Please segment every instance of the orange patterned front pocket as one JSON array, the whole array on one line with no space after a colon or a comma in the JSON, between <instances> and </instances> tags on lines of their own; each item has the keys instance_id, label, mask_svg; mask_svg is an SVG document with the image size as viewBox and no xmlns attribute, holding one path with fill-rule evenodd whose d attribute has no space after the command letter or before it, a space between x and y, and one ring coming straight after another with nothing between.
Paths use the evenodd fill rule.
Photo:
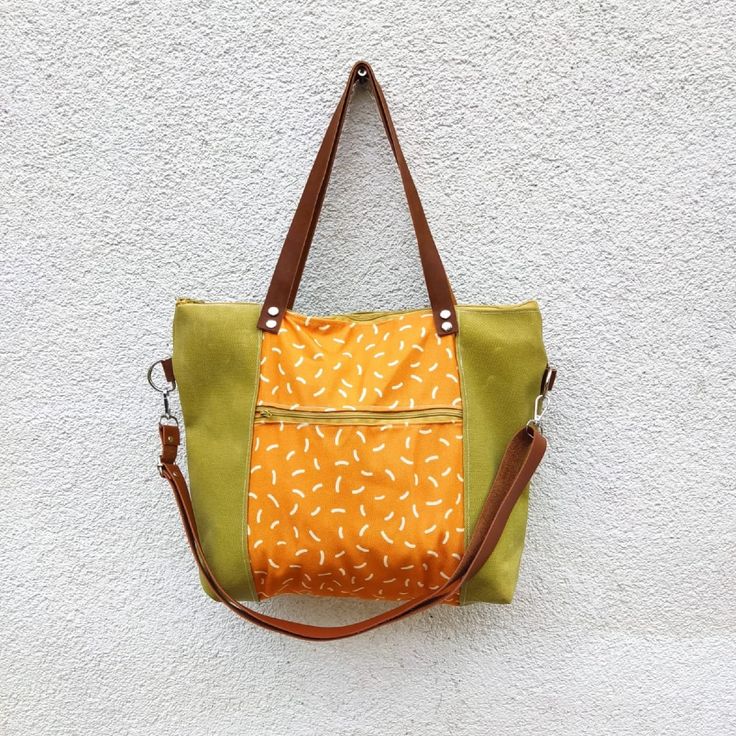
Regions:
<instances>
[{"instance_id":1,"label":"orange patterned front pocket","mask_svg":"<svg viewBox=\"0 0 736 736\"><path fill-rule=\"evenodd\" d=\"M464 529L462 413L454 352L436 337L425 313L415 312L375 321L315 320L287 313L279 335L265 335L251 459L247 521L248 547L257 593L261 599L285 593L405 600L440 587L454 570L464 551ZM283 394L296 399L287 405L276 400Z\"/></svg>"}]
</instances>

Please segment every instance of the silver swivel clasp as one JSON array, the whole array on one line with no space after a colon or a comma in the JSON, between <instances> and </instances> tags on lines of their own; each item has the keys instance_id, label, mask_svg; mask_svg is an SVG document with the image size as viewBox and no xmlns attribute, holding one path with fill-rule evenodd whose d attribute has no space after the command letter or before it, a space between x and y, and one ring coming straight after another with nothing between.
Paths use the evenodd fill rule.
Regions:
<instances>
[{"instance_id":1,"label":"silver swivel clasp","mask_svg":"<svg viewBox=\"0 0 736 736\"><path fill-rule=\"evenodd\" d=\"M163 412L160 417L159 422L160 425L173 424L178 426L178 418L171 412L170 398L171 394L176 391L176 380L167 380L165 386L158 385L153 378L154 371L156 367L163 364L163 359L153 363L148 370L147 377L149 385L156 391L162 395L163 403Z\"/></svg>"},{"instance_id":2,"label":"silver swivel clasp","mask_svg":"<svg viewBox=\"0 0 736 736\"><path fill-rule=\"evenodd\" d=\"M556 367L547 365L542 379L540 393L536 398L534 403L533 418L527 422L527 426L537 429L542 433L542 426L541 421L549 406L549 394L554 384L557 373Z\"/></svg>"}]
</instances>

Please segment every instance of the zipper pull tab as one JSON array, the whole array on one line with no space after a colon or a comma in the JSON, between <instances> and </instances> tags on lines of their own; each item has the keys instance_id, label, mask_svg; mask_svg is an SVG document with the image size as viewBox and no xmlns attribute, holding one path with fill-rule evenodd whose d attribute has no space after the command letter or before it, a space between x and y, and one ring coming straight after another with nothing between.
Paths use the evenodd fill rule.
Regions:
<instances>
[{"instance_id":1,"label":"zipper pull tab","mask_svg":"<svg viewBox=\"0 0 736 736\"><path fill-rule=\"evenodd\" d=\"M257 411L258 416L265 418L271 418L274 414L269 410L263 407L259 407Z\"/></svg>"}]
</instances>

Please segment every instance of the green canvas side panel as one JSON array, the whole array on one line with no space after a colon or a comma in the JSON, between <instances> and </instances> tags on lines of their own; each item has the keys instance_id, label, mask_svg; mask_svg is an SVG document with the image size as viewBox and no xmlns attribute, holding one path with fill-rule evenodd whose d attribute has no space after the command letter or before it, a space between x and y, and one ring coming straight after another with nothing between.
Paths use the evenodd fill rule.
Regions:
<instances>
[{"instance_id":1,"label":"green canvas side panel","mask_svg":"<svg viewBox=\"0 0 736 736\"><path fill-rule=\"evenodd\" d=\"M245 523L253 419L258 383L261 333L256 327L260 305L236 303L207 304L180 302L176 307L174 323L173 363L183 413L190 484L193 506L205 555L216 576L230 594L239 600L255 600L255 590L248 556Z\"/></svg>"},{"instance_id":2,"label":"green canvas side panel","mask_svg":"<svg viewBox=\"0 0 736 736\"><path fill-rule=\"evenodd\" d=\"M459 331L457 345L464 414L464 459L466 542L471 534L506 447L511 437L533 416L533 408L547 360L542 340L541 316L536 302L529 302L513 307L457 307ZM462 587L461 604L477 601L507 603L512 599L518 575L526 528L528 493L527 488L513 511L496 549L481 570Z\"/></svg>"}]
</instances>

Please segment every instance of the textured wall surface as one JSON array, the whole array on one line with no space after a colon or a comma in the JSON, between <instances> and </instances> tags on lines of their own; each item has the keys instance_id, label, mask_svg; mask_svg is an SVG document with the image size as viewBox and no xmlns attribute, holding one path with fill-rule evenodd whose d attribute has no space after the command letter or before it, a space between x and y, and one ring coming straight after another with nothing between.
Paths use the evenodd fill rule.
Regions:
<instances>
[{"instance_id":1,"label":"textured wall surface","mask_svg":"<svg viewBox=\"0 0 736 736\"><path fill-rule=\"evenodd\" d=\"M724 734L736 731L734 405L736 10L731 2L292 2L33 3L19 0L0 7L0 195L2 346L0 568L0 730L4 734L356 734ZM533 487L527 549L513 606L439 610L353 640L319 645L293 641L244 625L202 594L170 494L155 472L157 399L144 382L148 363L168 353L174 297L261 300L302 185L352 61L369 58L381 81L459 300L502 304L536 296L543 307L548 352L561 370L547 427L552 449ZM297 307L311 312L415 306L425 301L409 218L388 147L370 98L362 92L354 101ZM345 622L381 606L286 599L268 604L268 610L325 623Z\"/></svg>"}]
</instances>

